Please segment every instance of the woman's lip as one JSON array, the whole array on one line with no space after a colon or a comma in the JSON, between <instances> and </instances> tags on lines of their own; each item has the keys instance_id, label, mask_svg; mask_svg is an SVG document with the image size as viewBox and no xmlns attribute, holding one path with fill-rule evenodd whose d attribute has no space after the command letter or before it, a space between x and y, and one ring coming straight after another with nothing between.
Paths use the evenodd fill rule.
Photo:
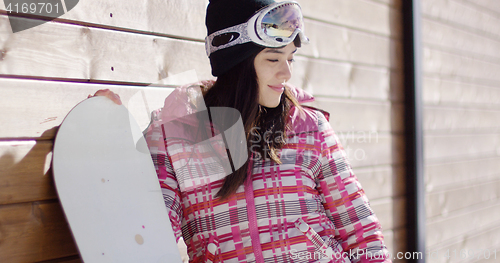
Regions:
<instances>
[{"instance_id":1,"label":"woman's lip","mask_svg":"<svg viewBox=\"0 0 500 263\"><path fill-rule=\"evenodd\" d=\"M281 85L277 86L273 86L269 85L267 86L274 90L278 92L282 92L284 90L284 86Z\"/></svg>"}]
</instances>

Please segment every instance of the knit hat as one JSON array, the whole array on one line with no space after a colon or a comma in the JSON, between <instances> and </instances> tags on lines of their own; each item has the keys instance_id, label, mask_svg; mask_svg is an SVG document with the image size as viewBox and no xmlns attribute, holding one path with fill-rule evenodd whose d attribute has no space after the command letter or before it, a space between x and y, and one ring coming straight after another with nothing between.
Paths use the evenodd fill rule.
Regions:
<instances>
[{"instance_id":1,"label":"knit hat","mask_svg":"<svg viewBox=\"0 0 500 263\"><path fill-rule=\"evenodd\" d=\"M207 35L209 35L220 30L246 22L254 13L262 8L275 2L274 0L211 0L207 8L206 19ZM212 75L217 76L221 75L263 48L253 42L249 42L219 50L213 53L209 57L212 69Z\"/></svg>"}]
</instances>

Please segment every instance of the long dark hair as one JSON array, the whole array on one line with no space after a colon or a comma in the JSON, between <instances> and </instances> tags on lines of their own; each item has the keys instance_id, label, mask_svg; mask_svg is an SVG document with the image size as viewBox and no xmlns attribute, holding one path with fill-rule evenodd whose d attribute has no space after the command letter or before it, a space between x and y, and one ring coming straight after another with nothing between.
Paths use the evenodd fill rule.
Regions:
<instances>
[{"instance_id":1,"label":"long dark hair","mask_svg":"<svg viewBox=\"0 0 500 263\"><path fill-rule=\"evenodd\" d=\"M287 126L289 118L289 111L292 105L300 107L297 101L290 91L286 87L279 104L276 108L267 108L259 105L259 92L257 76L254 65L254 60L259 51L224 74L219 76L213 86L206 91L204 98L207 108L214 107L230 107L239 111L241 115L246 135L248 155L251 158L257 158L270 159L277 163L281 163L277 154L286 142ZM244 165L225 178L222 187L216 195L224 199L230 197L247 178L248 164L248 160ZM300 46L300 42L295 45Z\"/></svg>"}]
</instances>

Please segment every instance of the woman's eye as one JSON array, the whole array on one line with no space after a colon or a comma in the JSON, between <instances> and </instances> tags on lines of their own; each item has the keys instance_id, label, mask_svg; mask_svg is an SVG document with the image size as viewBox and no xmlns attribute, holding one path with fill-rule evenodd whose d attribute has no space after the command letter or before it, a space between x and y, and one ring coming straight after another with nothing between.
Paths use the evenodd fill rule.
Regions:
<instances>
[{"instance_id":1,"label":"woman's eye","mask_svg":"<svg viewBox=\"0 0 500 263\"><path fill-rule=\"evenodd\" d=\"M278 62L278 60L276 59L268 59L268 61L273 62Z\"/></svg>"},{"instance_id":2,"label":"woman's eye","mask_svg":"<svg viewBox=\"0 0 500 263\"><path fill-rule=\"evenodd\" d=\"M287 60L290 62L295 62L295 59L292 58L292 59Z\"/></svg>"}]
</instances>

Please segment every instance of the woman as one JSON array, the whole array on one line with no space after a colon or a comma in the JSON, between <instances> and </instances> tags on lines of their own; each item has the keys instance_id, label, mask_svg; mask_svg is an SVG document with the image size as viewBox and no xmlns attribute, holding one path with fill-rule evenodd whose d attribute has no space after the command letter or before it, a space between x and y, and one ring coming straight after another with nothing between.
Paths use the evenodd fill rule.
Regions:
<instances>
[{"instance_id":1,"label":"woman","mask_svg":"<svg viewBox=\"0 0 500 263\"><path fill-rule=\"evenodd\" d=\"M164 108L153 113L153 122L146 135L176 238L184 237L191 262L388 262L380 225L346 159L345 154L327 120L328 114L316 109L299 105L313 100L312 96L286 83L291 77L293 57L298 48L307 40L303 33L302 15L298 4L293 2L276 3L272 0L212 0L207 9L206 23L208 31L206 45L212 68L212 74L218 77L216 81L208 81L176 89L166 100ZM223 132L233 124L237 125L239 119L244 132L242 137L238 132L229 133ZM95 93L109 97L120 103L116 94L106 90ZM238 110L239 115L235 118L223 110L232 108ZM230 125L223 124L229 120Z\"/></svg>"}]
</instances>

